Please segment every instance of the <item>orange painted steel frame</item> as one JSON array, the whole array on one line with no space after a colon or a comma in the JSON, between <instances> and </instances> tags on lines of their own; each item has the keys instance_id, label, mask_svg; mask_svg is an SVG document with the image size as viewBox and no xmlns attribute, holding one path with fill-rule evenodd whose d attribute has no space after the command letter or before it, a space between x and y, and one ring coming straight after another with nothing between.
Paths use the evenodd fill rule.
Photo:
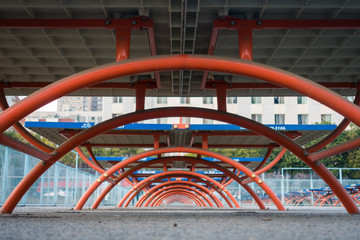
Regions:
<instances>
[{"instance_id":1,"label":"orange painted steel frame","mask_svg":"<svg viewBox=\"0 0 360 240\"><path fill-rule=\"evenodd\" d=\"M169 185L180 185L178 184L184 185L187 187L193 187L199 190L199 194L201 190L204 193L200 195L208 202L209 206L213 207L214 206L210 200L206 198L207 195L216 203L211 194L210 190L200 185L193 182L187 181L175 180L177 181L172 181L163 183L156 186L152 188L146 193L141 197L135 206L140 208L144 203L144 206L146 206L148 201L152 201L150 200L156 195L152 195L155 191L159 191L160 189Z\"/></svg>"},{"instance_id":2,"label":"orange painted steel frame","mask_svg":"<svg viewBox=\"0 0 360 240\"><path fill-rule=\"evenodd\" d=\"M133 198L143 189L153 183L166 178L173 177L184 177L196 179L198 181L205 183L220 194L230 207L234 207L230 201L231 200L238 209L240 207L238 203L229 191L226 190L221 184L209 177L200 173L184 171L172 171L170 172L164 172L153 175L145 179L138 183L133 187L133 191L129 191L123 198L118 205L120 208L124 203L124 207L128 206ZM221 192L224 191L226 195L230 198L230 200ZM82 199L80 199L78 205L74 208L77 208Z\"/></svg>"},{"instance_id":3,"label":"orange painted steel frame","mask_svg":"<svg viewBox=\"0 0 360 240\"><path fill-rule=\"evenodd\" d=\"M146 72L166 70L200 70L224 72L243 75L259 79L288 88L318 101L338 112L351 121L360 126L360 108L344 99L339 95L311 81L288 72L260 64L246 61L215 57L192 55L175 55L171 56L152 57L134 60L128 60L99 67L75 74L71 76L58 81L32 94L20 102L7 109L0 114L0 122L5 123L0 126L1 133L24 117L40 107L58 98L76 90L116 77ZM359 210L341 185L326 167L316 161L316 163L311 161L309 157L310 153L302 148L290 147L284 145L318 173L333 190L342 202L349 213L359 213ZM31 185L51 164L40 165L39 163L24 179L26 181L19 184L2 209L3 213L11 212L23 195ZM54 154L59 154L60 149L53 151L54 156L51 162L53 163L58 159ZM360 146L356 144L351 144L349 148L354 148ZM328 151L332 154L339 152L333 151ZM222 112L225 118L228 113Z\"/></svg>"},{"instance_id":4,"label":"orange painted steel frame","mask_svg":"<svg viewBox=\"0 0 360 240\"><path fill-rule=\"evenodd\" d=\"M106 172L108 177L110 176L119 169L131 162L135 161L144 157L155 155L163 153L176 152L182 152L180 151L210 156L232 165L256 181L270 197L272 199L279 209L285 209L282 205L279 200L269 187L256 175L252 171L248 169L243 165L231 159L221 155L207 151L199 149L177 147L179 148L167 148L157 149L143 153L137 155L129 158L117 164L111 168ZM103 181L108 178L103 176L100 177L98 182L93 184L86 192L80 200L77 206L80 210L85 203L88 198L93 192L99 186L101 181ZM257 202L259 205L260 207L260 202ZM231 173L229 170L229 176ZM236 177L236 175L233 176Z\"/></svg>"},{"instance_id":5,"label":"orange painted steel frame","mask_svg":"<svg viewBox=\"0 0 360 240\"><path fill-rule=\"evenodd\" d=\"M194 205L194 202L190 199L187 197L183 195L179 195L173 194L175 195L169 196L165 199L164 200L165 204L168 205L174 203L180 203L184 205Z\"/></svg>"},{"instance_id":6,"label":"orange painted steel frame","mask_svg":"<svg viewBox=\"0 0 360 240\"><path fill-rule=\"evenodd\" d=\"M179 189L187 190L191 191L195 191L197 194L197 195L201 197L206 201L207 205L205 203L205 206L213 207L214 206L212 202L210 200L203 196L199 190L186 186L181 185L181 187L179 188L179 184L178 186L169 186L158 191L154 194L150 200L144 203L144 207L146 207L153 206L154 202L156 202L157 199L159 199L161 194L165 192L165 193L169 191L167 190L174 188Z\"/></svg>"},{"instance_id":7,"label":"orange painted steel frame","mask_svg":"<svg viewBox=\"0 0 360 240\"><path fill-rule=\"evenodd\" d=\"M185 195L181 195L175 192L173 193L168 193L162 197L161 202L160 200L157 204L157 206L166 205L164 202L168 200L170 197L170 199L174 197L178 197L182 196L186 197Z\"/></svg>"},{"instance_id":8,"label":"orange painted steel frame","mask_svg":"<svg viewBox=\"0 0 360 240\"><path fill-rule=\"evenodd\" d=\"M182 195L186 196L190 198L195 202L198 207L203 207L207 206L203 204L200 200L199 196L198 196L194 193L187 191L178 189L175 189L171 190L167 191L169 192L165 192L160 196L161 198L159 203L155 206L159 206L162 201L168 197L174 195Z\"/></svg>"},{"instance_id":9,"label":"orange painted steel frame","mask_svg":"<svg viewBox=\"0 0 360 240\"><path fill-rule=\"evenodd\" d=\"M171 186L168 186L162 189L161 189L154 194L154 198L151 199L154 200L144 204L144 207L152 206L152 203L156 201L160 196L162 194L167 192L172 189L181 190L185 192L194 192L199 200L203 203L203 206L213 206L213 205L208 199L203 197L202 193L198 190L190 187L189 186L179 185L175 185Z\"/></svg>"},{"instance_id":10,"label":"orange painted steel frame","mask_svg":"<svg viewBox=\"0 0 360 240\"><path fill-rule=\"evenodd\" d=\"M220 171L227 175L236 181L243 186L246 191L254 198L260 209L265 209L265 207L258 195L246 184L242 184L241 179L237 175L225 168L215 163L204 160L200 158L187 157L183 156L179 156L175 157L169 157L156 159L152 160L142 163L137 166L130 169L120 175L114 184L107 186L98 197L92 207L95 210L107 194L114 187L116 183L120 182L123 179L129 174L140 169L145 168L151 165L161 162L165 163L170 161L177 160L190 162L193 164L199 163L202 164L207 165ZM138 160L133 160L136 161Z\"/></svg>"},{"instance_id":11,"label":"orange painted steel frame","mask_svg":"<svg viewBox=\"0 0 360 240\"><path fill-rule=\"evenodd\" d=\"M199 204L198 206L202 207L206 207L206 203L196 194L190 191L188 191L181 189L173 189L163 192L158 196L156 198L154 202L150 207L158 206L168 197L175 194L180 195L188 196L189 195L193 196L194 198Z\"/></svg>"}]
</instances>

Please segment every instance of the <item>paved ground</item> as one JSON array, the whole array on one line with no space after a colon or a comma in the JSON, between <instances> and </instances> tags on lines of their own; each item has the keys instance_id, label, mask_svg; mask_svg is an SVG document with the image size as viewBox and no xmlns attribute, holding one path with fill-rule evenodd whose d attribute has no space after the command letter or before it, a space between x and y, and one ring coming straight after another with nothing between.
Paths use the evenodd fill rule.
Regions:
<instances>
[{"instance_id":1,"label":"paved ground","mask_svg":"<svg viewBox=\"0 0 360 240\"><path fill-rule=\"evenodd\" d=\"M284 212L272 210L259 211L252 208L232 209L190 208L178 207L135 209L129 208L125 209L103 208L96 210L90 210L74 211L67 208L24 208L18 207L13 215L0 215L0 239L83 239L87 240L96 239L134 239L138 240L147 239L249 239L265 239L269 240L276 239L360 239L360 215L349 215L341 208L293 208Z\"/></svg>"}]
</instances>

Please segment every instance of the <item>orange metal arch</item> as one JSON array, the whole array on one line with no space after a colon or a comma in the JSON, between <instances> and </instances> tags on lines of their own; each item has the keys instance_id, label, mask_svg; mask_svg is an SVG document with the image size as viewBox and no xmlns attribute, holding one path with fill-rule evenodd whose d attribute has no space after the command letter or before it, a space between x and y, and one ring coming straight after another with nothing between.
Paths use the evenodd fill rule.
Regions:
<instances>
[{"instance_id":1,"label":"orange metal arch","mask_svg":"<svg viewBox=\"0 0 360 240\"><path fill-rule=\"evenodd\" d=\"M198 196L194 193L179 189L175 189L171 190L167 191L169 192L165 192L161 194L160 199L157 199L161 201L162 201L168 197L175 195L179 195L186 196L192 199L198 207L205 207L201 201L199 200L199 196ZM159 206L161 202L157 202L157 204L155 205L150 206L152 207Z\"/></svg>"},{"instance_id":2,"label":"orange metal arch","mask_svg":"<svg viewBox=\"0 0 360 240\"><path fill-rule=\"evenodd\" d=\"M229 158L215 153L200 149L179 147L177 148L168 148L156 149L143 153L137 155L129 158L115 165L106 172L106 176L105 174L99 177L98 181L93 183L92 185L85 193L79 201L77 205L78 210L79 208L80 210L90 196L102 182L123 166L125 166L132 161L140 159L144 157L165 153L176 152L186 152L204 155L208 156L213 157L227 163L231 164L243 172L248 176L255 180L258 185L266 192L280 210L284 209L280 201L271 189L261 180L259 176L255 175L251 170L247 168L243 165L237 162L236 162Z\"/></svg>"},{"instance_id":3,"label":"orange metal arch","mask_svg":"<svg viewBox=\"0 0 360 240\"><path fill-rule=\"evenodd\" d=\"M200 204L197 206L202 207L206 207L200 200L199 196L196 194L192 192L187 191L182 189L171 189L171 190L161 193L156 199L154 203L148 207L155 207L160 206L163 201L167 198L174 195L193 196L193 199L197 201Z\"/></svg>"},{"instance_id":4,"label":"orange metal arch","mask_svg":"<svg viewBox=\"0 0 360 240\"><path fill-rule=\"evenodd\" d=\"M194 202L193 202L185 196L183 195L172 195L174 196L169 196L165 199L164 200L165 203L163 203L167 205L177 202L182 203L184 205L194 205Z\"/></svg>"},{"instance_id":5,"label":"orange metal arch","mask_svg":"<svg viewBox=\"0 0 360 240\"><path fill-rule=\"evenodd\" d=\"M205 56L176 55L174 56L168 56L154 57L135 60L130 60L107 65L82 72L56 82L32 94L22 101L7 109L0 114L0 122L4 123L0 127L1 133L24 117L40 107L60 97L78 89L103 81L116 77L150 71L173 70L200 70L226 72L243 75L264 80L291 89L314 99L338 112L359 126L360 126L360 108L344 99L339 95L311 81L293 74L278 69L255 63L246 61ZM323 178L341 200L349 213L359 213L359 210L353 201L333 175L329 172L327 168L321 164L317 165L309 160L307 151L295 152L290 147L283 145L299 157ZM27 182L20 183L3 207L1 213L7 213L11 212L23 195L38 177L51 166L45 166L39 164L23 179ZM356 142L351 148L355 148L360 145ZM53 163L59 158L54 157ZM53 151L55 156L57 151Z\"/></svg>"},{"instance_id":6,"label":"orange metal arch","mask_svg":"<svg viewBox=\"0 0 360 240\"><path fill-rule=\"evenodd\" d=\"M188 116L203 116L207 118L214 119L242 126L259 133L272 139L277 142L281 142L293 152L300 157L320 175L325 179L329 186L340 191L339 198L346 202L343 206L347 206L348 211L352 213L356 213L359 211L351 199L347 202L347 193L342 193L342 186L332 174L321 164L318 166L308 160L304 155L302 147L294 143L289 139L276 131L263 125L233 114L216 111L208 109L190 108L177 108L168 108L147 110L120 116L109 121L106 121L95 126L89 129L85 130L71 138L58 148L56 154L51 161L49 161L44 164L38 164L23 180L15 189L3 206L2 211L4 213L10 213L14 208L23 195L31 185L34 182L58 159L68 152L74 147L83 143L93 136L109 130L119 125L152 118L154 114L159 117L159 115L169 116L177 116L181 115Z\"/></svg>"},{"instance_id":7,"label":"orange metal arch","mask_svg":"<svg viewBox=\"0 0 360 240\"><path fill-rule=\"evenodd\" d=\"M188 177L196 179L197 181L201 181L208 184L216 191L220 194L230 207L233 207L232 202L238 208L240 207L238 203L231 193L219 183L211 178L205 175L199 173L193 172L183 171L177 170L179 171L164 172L152 175L133 186L133 191L130 191L126 194L118 205L120 208L124 203L124 208L128 206L133 198L143 189L148 186L152 183L157 181L163 179L171 177ZM224 191L228 198L221 192ZM77 209L77 205L75 208Z\"/></svg>"},{"instance_id":8,"label":"orange metal arch","mask_svg":"<svg viewBox=\"0 0 360 240\"><path fill-rule=\"evenodd\" d=\"M198 163L202 164L207 165L220 171L221 171L230 177L234 179L254 198L260 209L265 209L265 205L262 202L258 195L246 184L242 184L241 180L237 175L225 168L215 163L204 160L200 158L196 158L183 156L177 156L175 157L166 157L152 160L142 163L137 166L130 169L121 174L118 178L114 184L108 185L98 197L92 207L94 209L96 209L107 194L115 186L115 184L119 182L129 174L140 169L145 168L153 164L175 160L185 161L189 161L193 163ZM236 166L233 167L236 168Z\"/></svg>"},{"instance_id":9,"label":"orange metal arch","mask_svg":"<svg viewBox=\"0 0 360 240\"><path fill-rule=\"evenodd\" d=\"M172 181L163 183L156 186L152 188L141 197L135 206L137 207L141 207L143 204L146 205L146 202L153 197L152 193L159 190L161 188L170 185L177 185L181 184L185 185L189 187L194 187L200 191L198 192L202 191L203 193L202 195L207 202L212 208L214 206L210 200L205 197L208 196L213 200L216 205L217 203L214 197L211 193L210 190L200 185L193 182L187 181L182 181L178 180L176 181Z\"/></svg>"},{"instance_id":10,"label":"orange metal arch","mask_svg":"<svg viewBox=\"0 0 360 240\"><path fill-rule=\"evenodd\" d=\"M0 132L4 131L18 121L42 106L74 91L94 84L118 77L136 74L156 71L187 70L214 71L242 75L266 81L295 91L304 95L312 98L338 112L353 122L360 126L360 108L344 99L338 94L314 82L307 79L286 71L265 65L245 60L204 55L165 55L159 56L127 60L109 64L83 71L55 82L30 95L25 99L6 110L0 116L0 122L6 123L0 127ZM13 114L15 110L18 114Z\"/></svg>"},{"instance_id":11,"label":"orange metal arch","mask_svg":"<svg viewBox=\"0 0 360 240\"><path fill-rule=\"evenodd\" d=\"M158 190L153 193L153 198L150 199L155 201L156 198L160 196L161 193L166 192L167 192L172 189L183 190L186 192L194 192L198 198L203 204L203 206L213 206L211 202L206 197L205 199L203 195L199 190L189 187L191 186L179 185L172 185L168 186L165 186L167 187ZM144 203L144 207L152 206L151 205L151 201ZM137 207L140 207L138 206L134 205Z\"/></svg>"}]
</instances>

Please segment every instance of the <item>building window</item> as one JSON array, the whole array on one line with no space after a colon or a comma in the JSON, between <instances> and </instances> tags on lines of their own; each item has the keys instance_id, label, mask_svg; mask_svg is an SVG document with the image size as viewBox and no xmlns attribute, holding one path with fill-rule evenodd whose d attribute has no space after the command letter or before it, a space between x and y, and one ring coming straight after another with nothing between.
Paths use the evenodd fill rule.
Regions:
<instances>
[{"instance_id":1,"label":"building window","mask_svg":"<svg viewBox=\"0 0 360 240\"><path fill-rule=\"evenodd\" d=\"M284 104L284 97L274 97L274 104Z\"/></svg>"},{"instance_id":2,"label":"building window","mask_svg":"<svg viewBox=\"0 0 360 240\"><path fill-rule=\"evenodd\" d=\"M89 122L95 122L95 117L89 117Z\"/></svg>"},{"instance_id":3,"label":"building window","mask_svg":"<svg viewBox=\"0 0 360 240\"><path fill-rule=\"evenodd\" d=\"M183 104L190 104L190 97L181 97L180 99L180 103Z\"/></svg>"},{"instance_id":4,"label":"building window","mask_svg":"<svg viewBox=\"0 0 360 240\"><path fill-rule=\"evenodd\" d=\"M157 97L157 104L167 104L167 97Z\"/></svg>"},{"instance_id":5,"label":"building window","mask_svg":"<svg viewBox=\"0 0 360 240\"><path fill-rule=\"evenodd\" d=\"M230 104L237 104L237 97L227 97L227 103Z\"/></svg>"},{"instance_id":6,"label":"building window","mask_svg":"<svg viewBox=\"0 0 360 240\"><path fill-rule=\"evenodd\" d=\"M298 124L300 125L304 124L308 124L308 115L306 114L299 114L298 117Z\"/></svg>"},{"instance_id":7,"label":"building window","mask_svg":"<svg viewBox=\"0 0 360 240\"><path fill-rule=\"evenodd\" d=\"M307 104L307 97L302 96L298 96L297 99L297 104Z\"/></svg>"},{"instance_id":8,"label":"building window","mask_svg":"<svg viewBox=\"0 0 360 240\"><path fill-rule=\"evenodd\" d=\"M101 122L102 121L102 117L97 117L97 122Z\"/></svg>"},{"instance_id":9,"label":"building window","mask_svg":"<svg viewBox=\"0 0 360 240\"><path fill-rule=\"evenodd\" d=\"M251 117L251 119L260 123L262 123L262 115L260 114L252 114Z\"/></svg>"},{"instance_id":10,"label":"building window","mask_svg":"<svg viewBox=\"0 0 360 240\"><path fill-rule=\"evenodd\" d=\"M203 124L213 124L213 120L211 119L203 119Z\"/></svg>"},{"instance_id":11,"label":"building window","mask_svg":"<svg viewBox=\"0 0 360 240\"><path fill-rule=\"evenodd\" d=\"M158 119L157 120L157 124L167 124L167 118L160 118Z\"/></svg>"},{"instance_id":12,"label":"building window","mask_svg":"<svg viewBox=\"0 0 360 240\"><path fill-rule=\"evenodd\" d=\"M122 103L122 97L113 97L113 103Z\"/></svg>"},{"instance_id":13,"label":"building window","mask_svg":"<svg viewBox=\"0 0 360 240\"><path fill-rule=\"evenodd\" d=\"M182 123L189 124L190 124L190 117L182 117Z\"/></svg>"},{"instance_id":14,"label":"building window","mask_svg":"<svg viewBox=\"0 0 360 240\"><path fill-rule=\"evenodd\" d=\"M274 116L274 120L275 124L285 124L285 115L283 114L275 114Z\"/></svg>"},{"instance_id":15,"label":"building window","mask_svg":"<svg viewBox=\"0 0 360 240\"><path fill-rule=\"evenodd\" d=\"M213 104L213 97L203 97L203 104Z\"/></svg>"},{"instance_id":16,"label":"building window","mask_svg":"<svg viewBox=\"0 0 360 240\"><path fill-rule=\"evenodd\" d=\"M261 97L251 97L251 104L261 104Z\"/></svg>"},{"instance_id":17,"label":"building window","mask_svg":"<svg viewBox=\"0 0 360 240\"><path fill-rule=\"evenodd\" d=\"M321 123L329 123L329 125L332 121L332 119L330 118L332 118L331 114L321 114Z\"/></svg>"}]
</instances>

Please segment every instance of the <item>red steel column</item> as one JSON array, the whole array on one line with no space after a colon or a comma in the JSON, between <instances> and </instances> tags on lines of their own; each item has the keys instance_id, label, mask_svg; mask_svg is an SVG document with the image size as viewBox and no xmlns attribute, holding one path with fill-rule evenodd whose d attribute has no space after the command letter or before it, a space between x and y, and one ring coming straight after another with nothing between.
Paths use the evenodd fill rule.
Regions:
<instances>
[{"instance_id":1,"label":"red steel column","mask_svg":"<svg viewBox=\"0 0 360 240\"><path fill-rule=\"evenodd\" d=\"M135 86L136 100L136 111L140 111L145 109L145 102L146 90L146 86L142 84L139 84Z\"/></svg>"},{"instance_id":2,"label":"red steel column","mask_svg":"<svg viewBox=\"0 0 360 240\"><path fill-rule=\"evenodd\" d=\"M218 110L227 112L227 89L225 84L217 84L216 87L217 100Z\"/></svg>"},{"instance_id":3,"label":"red steel column","mask_svg":"<svg viewBox=\"0 0 360 240\"><path fill-rule=\"evenodd\" d=\"M119 28L117 29L116 30L116 60L117 62L128 59L130 54L130 48L131 32L131 28Z\"/></svg>"},{"instance_id":4,"label":"red steel column","mask_svg":"<svg viewBox=\"0 0 360 240\"><path fill-rule=\"evenodd\" d=\"M239 50L239 54L240 58L245 60L249 60L251 61L253 57L252 58L253 42L253 30L251 27L247 26L242 26L244 27L238 28L238 32Z\"/></svg>"}]
</instances>

